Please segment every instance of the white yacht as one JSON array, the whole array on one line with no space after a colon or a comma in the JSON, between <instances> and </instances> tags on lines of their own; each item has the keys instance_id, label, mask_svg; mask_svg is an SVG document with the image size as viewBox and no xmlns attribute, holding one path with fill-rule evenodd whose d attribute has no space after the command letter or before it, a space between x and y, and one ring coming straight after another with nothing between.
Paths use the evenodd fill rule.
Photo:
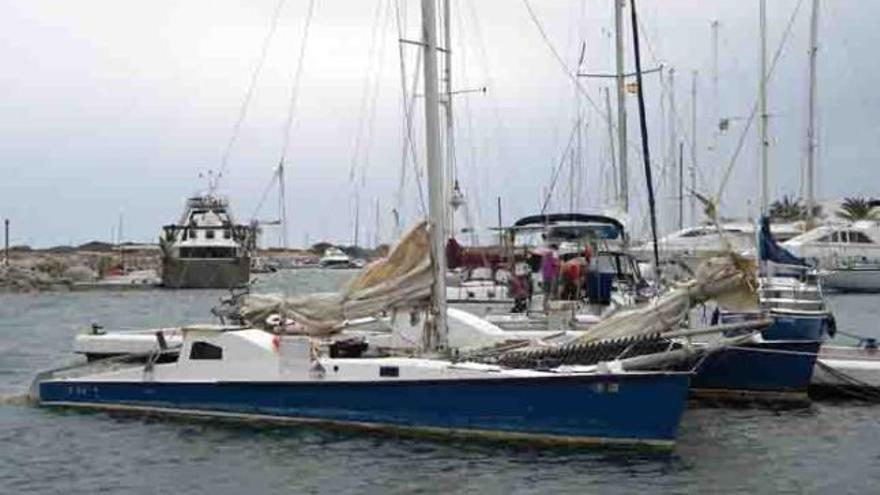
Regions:
<instances>
[{"instance_id":1,"label":"white yacht","mask_svg":"<svg viewBox=\"0 0 880 495\"><path fill-rule=\"evenodd\" d=\"M844 291L880 291L880 222L869 220L861 220L856 222L832 223L822 225L784 243L785 247L794 254L806 259L817 267L823 285L829 289Z\"/></svg>"},{"instance_id":2,"label":"white yacht","mask_svg":"<svg viewBox=\"0 0 880 495\"><path fill-rule=\"evenodd\" d=\"M357 266L356 262L342 250L340 248L331 246L325 250L323 257L319 261L319 265L324 268L353 268Z\"/></svg>"},{"instance_id":3,"label":"white yacht","mask_svg":"<svg viewBox=\"0 0 880 495\"><path fill-rule=\"evenodd\" d=\"M719 232L715 225L705 224L683 229L666 235L658 240L661 262L679 263L691 271L704 259L726 252ZM746 220L736 222L724 222L720 226L726 240L735 252L750 253L754 251L755 246L756 232L754 223ZM803 222L793 222L791 223L775 223L770 226L775 239L781 242L796 237L804 231ZM653 242L645 241L630 248L630 252L640 260L651 263L653 255Z\"/></svg>"},{"instance_id":4,"label":"white yacht","mask_svg":"<svg viewBox=\"0 0 880 495\"><path fill-rule=\"evenodd\" d=\"M178 223L164 226L164 236L159 240L162 251L162 285L169 288L230 288L245 285L249 282L251 263L250 258L256 244L256 231L254 227L235 223L227 199L209 193L188 198L184 211Z\"/></svg>"}]
</instances>

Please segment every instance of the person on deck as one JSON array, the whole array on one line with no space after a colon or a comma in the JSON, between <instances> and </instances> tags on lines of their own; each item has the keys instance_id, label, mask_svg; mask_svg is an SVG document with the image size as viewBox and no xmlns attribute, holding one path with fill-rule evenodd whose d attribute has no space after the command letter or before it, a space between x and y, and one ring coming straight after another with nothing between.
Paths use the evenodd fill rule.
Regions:
<instances>
[{"instance_id":1,"label":"person on deck","mask_svg":"<svg viewBox=\"0 0 880 495\"><path fill-rule=\"evenodd\" d=\"M558 246L555 244L550 244L548 250L543 254L541 268L543 283L544 300L543 305L545 313L548 308L549 299L556 297L557 293L558 282L560 263L557 250Z\"/></svg>"},{"instance_id":2,"label":"person on deck","mask_svg":"<svg viewBox=\"0 0 880 495\"><path fill-rule=\"evenodd\" d=\"M516 313L526 312L528 310L530 301L529 279L527 270L522 267L519 262L513 267L512 274L508 281L510 294L514 301L514 305L511 312Z\"/></svg>"},{"instance_id":3,"label":"person on deck","mask_svg":"<svg viewBox=\"0 0 880 495\"><path fill-rule=\"evenodd\" d=\"M581 283L582 291L581 293L584 298L589 298L589 272L591 260L593 253L592 246L586 242L583 253L584 261L581 272Z\"/></svg>"},{"instance_id":4,"label":"person on deck","mask_svg":"<svg viewBox=\"0 0 880 495\"><path fill-rule=\"evenodd\" d=\"M580 298L580 288L583 284L581 279L583 258L573 258L562 263L561 268L562 293L561 298L567 300L576 300Z\"/></svg>"}]
</instances>

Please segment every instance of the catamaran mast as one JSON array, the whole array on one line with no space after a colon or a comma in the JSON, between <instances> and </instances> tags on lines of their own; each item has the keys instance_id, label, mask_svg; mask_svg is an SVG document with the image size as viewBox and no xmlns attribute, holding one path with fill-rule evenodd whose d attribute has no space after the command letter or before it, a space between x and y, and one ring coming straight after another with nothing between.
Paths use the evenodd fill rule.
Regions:
<instances>
[{"instance_id":1,"label":"catamaran mast","mask_svg":"<svg viewBox=\"0 0 880 495\"><path fill-rule=\"evenodd\" d=\"M818 47L817 43L818 33L819 0L813 0L812 5L810 32L809 67L809 92L807 138L806 199L808 229L814 221L815 197L815 166L816 140L815 128L816 84L816 63Z\"/></svg>"},{"instance_id":2,"label":"catamaran mast","mask_svg":"<svg viewBox=\"0 0 880 495\"><path fill-rule=\"evenodd\" d=\"M444 192L444 172L442 166L439 139L439 96L437 62L437 33L435 4L434 0L421 0L424 59L424 79L427 169L429 196L429 212L431 239L431 251L433 263L433 287L431 301L434 314L432 329L425 332L425 346L427 350L442 350L447 344L446 285L445 281L446 269L445 246L446 237L445 228L445 217L446 198Z\"/></svg>"},{"instance_id":3,"label":"catamaran mast","mask_svg":"<svg viewBox=\"0 0 880 495\"><path fill-rule=\"evenodd\" d=\"M767 214L768 210L769 198L768 157L768 148L769 144L767 134L768 120L766 94L767 63L766 58L766 0L759 0L760 50L760 69L759 92L759 112L760 116L759 125L760 160L761 178L760 202L762 216Z\"/></svg>"},{"instance_id":4,"label":"catamaran mast","mask_svg":"<svg viewBox=\"0 0 880 495\"><path fill-rule=\"evenodd\" d=\"M618 162L619 182L618 198L619 204L624 213L628 213L628 173L627 150L627 136L625 90L624 52L623 11L626 0L613 0L615 4L615 30L616 52L616 66L618 131L618 138L619 158Z\"/></svg>"}]
</instances>

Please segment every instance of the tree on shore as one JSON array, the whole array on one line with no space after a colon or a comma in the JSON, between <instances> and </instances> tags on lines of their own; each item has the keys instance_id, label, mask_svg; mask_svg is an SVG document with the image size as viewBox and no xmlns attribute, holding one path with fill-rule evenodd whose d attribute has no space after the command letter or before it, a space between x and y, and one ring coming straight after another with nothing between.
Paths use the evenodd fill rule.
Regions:
<instances>
[{"instance_id":1,"label":"tree on shore","mask_svg":"<svg viewBox=\"0 0 880 495\"><path fill-rule=\"evenodd\" d=\"M874 201L866 198L856 197L845 198L840 208L836 213L839 217L848 221L869 220L877 220L880 216L880 212L877 208Z\"/></svg>"},{"instance_id":2,"label":"tree on shore","mask_svg":"<svg viewBox=\"0 0 880 495\"><path fill-rule=\"evenodd\" d=\"M785 194L782 199L772 202L769 209L769 215L772 220L781 221L793 221L801 219L805 216L806 209L799 199L795 199Z\"/></svg>"}]
</instances>

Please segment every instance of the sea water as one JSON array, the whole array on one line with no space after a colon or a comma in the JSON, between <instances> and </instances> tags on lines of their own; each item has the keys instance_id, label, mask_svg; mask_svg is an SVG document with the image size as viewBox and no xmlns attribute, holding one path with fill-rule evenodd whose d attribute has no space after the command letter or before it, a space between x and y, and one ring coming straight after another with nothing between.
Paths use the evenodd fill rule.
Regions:
<instances>
[{"instance_id":1,"label":"sea water","mask_svg":"<svg viewBox=\"0 0 880 495\"><path fill-rule=\"evenodd\" d=\"M39 493L70 495L84 493L169 494L380 493L705 493L880 493L880 406L852 403L817 403L805 409L741 408L690 408L684 415L676 448L670 452L598 448L589 449L535 448L481 442L402 438L386 435L322 430L310 427L249 424L40 408L25 403L23 396L36 372L75 361L70 351L74 333L96 322L108 329L168 326L211 320L210 311L226 293L222 291L154 291L90 292L0 295L0 494ZM335 289L355 272L305 269L260 276L256 290L293 294ZM830 296L840 330L880 338L880 306L877 295Z\"/></svg>"}]
</instances>

